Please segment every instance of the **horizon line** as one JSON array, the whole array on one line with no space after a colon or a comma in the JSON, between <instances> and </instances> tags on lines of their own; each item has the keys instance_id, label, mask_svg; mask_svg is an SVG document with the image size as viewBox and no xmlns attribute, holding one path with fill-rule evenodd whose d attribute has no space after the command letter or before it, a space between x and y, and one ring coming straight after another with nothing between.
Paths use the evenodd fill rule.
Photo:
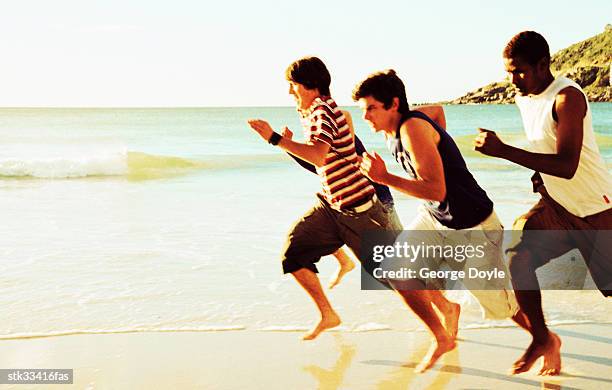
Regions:
<instances>
[{"instance_id":1,"label":"horizon line","mask_svg":"<svg viewBox=\"0 0 612 390\"><path fill-rule=\"evenodd\" d=\"M104 105L100 106L37 106L0 106L0 110L9 109L210 109L239 108L291 108L295 109L295 105L248 105L226 106L159 106L155 105L149 106L108 106ZM440 102L424 102L410 103L410 106L433 105L466 105L464 104L455 104L445 101ZM338 107L347 107L358 108L358 105L347 105L339 104Z\"/></svg>"}]
</instances>

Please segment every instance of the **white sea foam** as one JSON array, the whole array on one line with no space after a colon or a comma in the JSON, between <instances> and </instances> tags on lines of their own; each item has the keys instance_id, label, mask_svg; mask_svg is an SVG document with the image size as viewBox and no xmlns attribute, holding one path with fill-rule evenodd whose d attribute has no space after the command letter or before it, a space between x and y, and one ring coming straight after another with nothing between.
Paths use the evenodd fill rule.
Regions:
<instances>
[{"instance_id":1,"label":"white sea foam","mask_svg":"<svg viewBox=\"0 0 612 390\"><path fill-rule=\"evenodd\" d=\"M0 335L0 340L7 340L37 338L77 335L143 333L211 332L220 332L243 331L248 330L248 327L243 325L205 325L199 326L160 327L150 326L144 326L129 328L105 329L72 329L59 331L20 333L15 333ZM368 323L358 325L351 329L344 327L333 328L329 332L339 332L358 333L397 330L388 325L376 323ZM298 325L279 325L275 326L269 326L256 330L264 332L302 332L307 331L310 327ZM481 329L510 328L515 327L515 324L500 322L488 322L461 326L460 329L476 330ZM557 326L583 324L591 324L612 325L612 323L596 321L564 320L557 321L549 321L548 326ZM420 328L418 329L412 329L409 331L420 333L426 330Z\"/></svg>"},{"instance_id":2,"label":"white sea foam","mask_svg":"<svg viewBox=\"0 0 612 390\"><path fill-rule=\"evenodd\" d=\"M464 326L460 326L460 329L483 329L506 328L512 328L516 327L516 324L508 320L509 321L489 321L477 323L469 324ZM566 320L553 320L547 321L547 325L550 326L579 325L590 324L611 325L612 322L599 321L585 320L579 320L570 319Z\"/></svg>"},{"instance_id":3,"label":"white sea foam","mask_svg":"<svg viewBox=\"0 0 612 390\"><path fill-rule=\"evenodd\" d=\"M0 147L0 176L13 177L60 178L70 178L92 176L123 175L128 172L127 150L125 145L119 141L104 139L97 139L67 140L59 138L45 138L40 140L24 139L17 142L3 143Z\"/></svg>"},{"instance_id":4,"label":"white sea foam","mask_svg":"<svg viewBox=\"0 0 612 390\"><path fill-rule=\"evenodd\" d=\"M231 326L217 326L207 325L209 326L183 327L140 327L128 328L106 329L77 329L58 331L46 332L16 333L5 335L0 335L0 340L36 338L76 335L93 334L114 334L131 333L154 332L213 332L236 331L246 330L246 326L239 325Z\"/></svg>"},{"instance_id":5,"label":"white sea foam","mask_svg":"<svg viewBox=\"0 0 612 390\"><path fill-rule=\"evenodd\" d=\"M390 326L383 324L371 322L369 323L361 324L352 329L352 332L363 332L380 331L389 330L393 329Z\"/></svg>"},{"instance_id":6,"label":"white sea foam","mask_svg":"<svg viewBox=\"0 0 612 390\"><path fill-rule=\"evenodd\" d=\"M271 332L298 332L305 331L309 329L307 326L295 325L277 325L273 326L268 326L260 329L260 331Z\"/></svg>"},{"instance_id":7,"label":"white sea foam","mask_svg":"<svg viewBox=\"0 0 612 390\"><path fill-rule=\"evenodd\" d=\"M32 140L0 144L0 177L26 177L52 179L79 178L94 176L127 176L132 179L151 179L181 174L193 169L198 169L209 165L200 161L171 156L163 156L134 151L128 151L126 146L118 140L88 139L78 140L46 139L38 143Z\"/></svg>"}]
</instances>

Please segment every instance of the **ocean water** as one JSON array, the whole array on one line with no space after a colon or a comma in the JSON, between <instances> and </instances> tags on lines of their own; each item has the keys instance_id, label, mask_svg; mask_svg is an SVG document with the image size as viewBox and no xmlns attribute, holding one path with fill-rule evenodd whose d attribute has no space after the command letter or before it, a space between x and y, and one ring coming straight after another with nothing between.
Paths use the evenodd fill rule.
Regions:
<instances>
[{"instance_id":1,"label":"ocean water","mask_svg":"<svg viewBox=\"0 0 612 390\"><path fill-rule=\"evenodd\" d=\"M319 179L261 140L245 125L248 118L268 119L276 129L287 124L299 136L299 121L293 108L63 109L0 109L0 203L3 213L0 235L0 339L78 333L148 331L203 331L226 330L288 331L306 329L318 318L313 304L290 276L281 276L279 253L289 226L314 203ZM524 146L519 114L515 106L445 106L449 132L459 145L473 174L495 202L497 212L506 227L537 200L529 183L530 172L505 161L484 157L470 149L478 126L497 130L504 140ZM343 319L342 331L370 331L390 329L415 330L423 327L391 291L360 291L359 272L353 272L328 295ZM546 315L551 322L612 322L612 310L597 291L547 291L544 295ZM595 127L602 154L610 166L612 159L612 104L592 104ZM511 323L482 321L478 307L468 293L451 292L451 298L465 303L461 327L503 326ZM396 164L389 159L380 135L372 134L360 117L359 109L350 106L358 134L369 149L378 151L397 172ZM394 192L399 214L405 224L415 215L419 202ZM319 262L324 285L337 265L331 257Z\"/></svg>"}]
</instances>

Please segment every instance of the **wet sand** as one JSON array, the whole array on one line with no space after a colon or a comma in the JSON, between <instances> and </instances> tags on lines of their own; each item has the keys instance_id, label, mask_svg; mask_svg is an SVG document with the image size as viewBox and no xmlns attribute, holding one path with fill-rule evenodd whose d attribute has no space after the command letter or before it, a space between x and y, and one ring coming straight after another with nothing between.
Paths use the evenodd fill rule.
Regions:
<instances>
[{"instance_id":1,"label":"wet sand","mask_svg":"<svg viewBox=\"0 0 612 390\"><path fill-rule=\"evenodd\" d=\"M322 334L318 339L309 342L301 341L301 332L270 332L254 331L93 334L0 341L0 368L74 368L74 384L52 387L87 389L391 389L493 388L497 390L523 388L575 389L612 389L612 324L579 324L553 327L563 340L562 356L563 364L562 375L558 377L538 377L540 361L527 373L515 376L508 375L510 366L528 344L529 336L518 328L500 328L461 330L457 349L447 354L430 371L417 375L413 369L427 351L429 340L426 332L384 331L353 333L334 331ZM32 389L42 387L31 385L4 385L12 389Z\"/></svg>"}]
</instances>

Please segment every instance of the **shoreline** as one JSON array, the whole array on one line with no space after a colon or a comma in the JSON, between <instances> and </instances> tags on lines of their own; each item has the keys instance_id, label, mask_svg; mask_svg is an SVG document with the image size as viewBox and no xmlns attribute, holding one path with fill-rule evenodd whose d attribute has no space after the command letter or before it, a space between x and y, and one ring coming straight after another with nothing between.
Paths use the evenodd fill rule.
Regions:
<instances>
[{"instance_id":1,"label":"shoreline","mask_svg":"<svg viewBox=\"0 0 612 390\"><path fill-rule=\"evenodd\" d=\"M423 332L403 332L395 331L354 333L328 332L311 342L302 341L296 332L172 332L81 335L0 341L3 348L0 364L3 368L74 368L74 383L61 388L99 389L196 388L231 389L248 388L276 389L299 388L339 389L450 388L480 387L512 390L518 386L530 388L609 388L612 383L612 359L609 352L612 341L612 324L555 325L551 328L563 339L562 356L564 366L559 377L537 377L539 362L528 373L512 376L508 374L509 368L529 342L528 334L517 328L462 330L459 334L458 348L447 354L429 371L423 374L414 374L414 368L429 347L429 337ZM12 385L7 388L24 389L36 388L36 385Z\"/></svg>"},{"instance_id":2,"label":"shoreline","mask_svg":"<svg viewBox=\"0 0 612 390\"><path fill-rule=\"evenodd\" d=\"M17 334L0 335L0 343L6 341L28 340L87 335L142 334L189 333L198 334L242 332L255 333L303 333L310 329L314 324L299 326L289 325L269 326L262 328L254 328L244 325L213 326L174 328L147 328L96 330L70 330L45 333ZM426 329L422 327L407 329L394 329L387 325L378 323L365 323L351 329L341 325L325 332L336 334L358 334L382 332L415 333L427 333ZM459 326L460 331L506 329L515 328L516 324L510 321L505 324L489 322ZM552 320L546 322L551 327L594 325L612 326L612 321L574 320Z\"/></svg>"}]
</instances>

